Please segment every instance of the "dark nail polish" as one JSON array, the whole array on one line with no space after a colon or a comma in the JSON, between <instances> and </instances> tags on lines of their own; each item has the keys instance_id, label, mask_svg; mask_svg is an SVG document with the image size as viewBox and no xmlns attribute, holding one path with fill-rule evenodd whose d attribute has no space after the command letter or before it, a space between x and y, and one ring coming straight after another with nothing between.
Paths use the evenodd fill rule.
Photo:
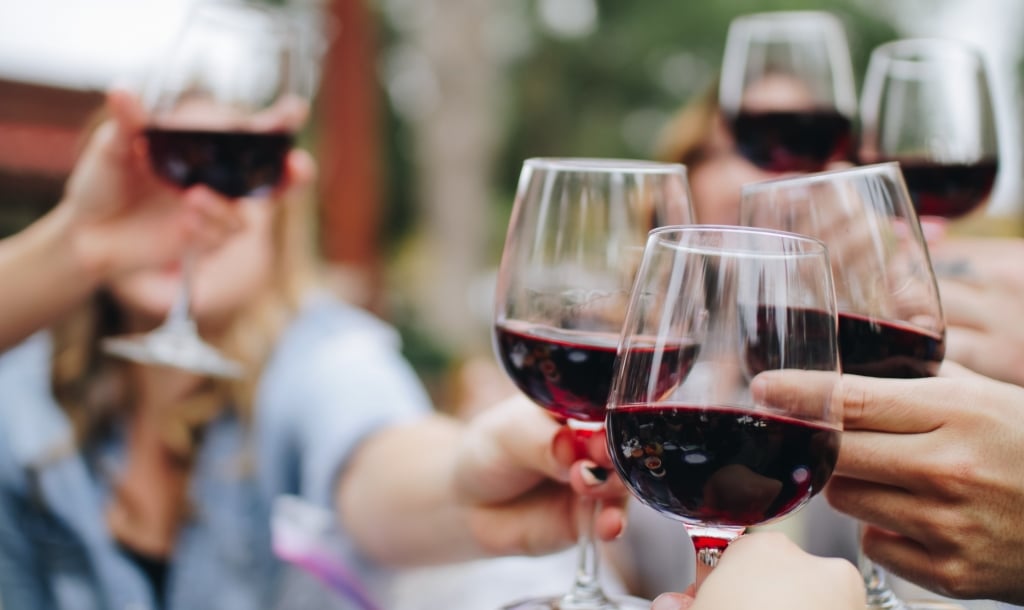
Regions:
<instances>
[{"instance_id":1,"label":"dark nail polish","mask_svg":"<svg viewBox=\"0 0 1024 610\"><path fill-rule=\"evenodd\" d=\"M589 467L585 467L586 469L598 482L603 483L607 481L609 474L608 470L606 468L598 466L593 466Z\"/></svg>"}]
</instances>

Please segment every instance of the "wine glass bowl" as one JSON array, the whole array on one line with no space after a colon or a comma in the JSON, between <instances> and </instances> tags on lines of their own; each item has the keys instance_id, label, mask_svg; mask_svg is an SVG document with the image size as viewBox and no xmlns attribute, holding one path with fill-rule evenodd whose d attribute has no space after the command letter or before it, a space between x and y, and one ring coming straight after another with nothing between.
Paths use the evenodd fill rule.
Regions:
<instances>
[{"instance_id":1,"label":"wine glass bowl","mask_svg":"<svg viewBox=\"0 0 1024 610\"><path fill-rule=\"evenodd\" d=\"M754 390L755 380L766 374L813 376L816 383L836 383L839 373L834 294L826 248L820 242L800 235L774 231L706 225L655 229L650 235L623 328L607 417L608 447L618 473L638 500L685 525L698 553L698 583L728 543L750 526L771 522L797 510L824 487L837 461L842 411L829 401L798 405L770 402Z\"/></svg>"},{"instance_id":2,"label":"wine glass bowl","mask_svg":"<svg viewBox=\"0 0 1024 610\"><path fill-rule=\"evenodd\" d=\"M692 212L685 168L678 164L608 159L538 159L524 161L499 269L495 298L493 341L499 364L520 391L582 437L602 433L620 331L649 230L662 224L691 222ZM519 602L506 607L518 609L609 610L649 609L650 602L629 597L605 595L597 580L596 548L591 537L593 508L583 507L580 540L580 561L573 587L567 594Z\"/></svg>"},{"instance_id":3,"label":"wine glass bowl","mask_svg":"<svg viewBox=\"0 0 1024 610\"><path fill-rule=\"evenodd\" d=\"M898 161L919 215L954 219L963 216L980 207L992 192L998 171L998 139L988 70L980 52L966 42L935 38L898 40L879 46L872 52L865 78L861 107L861 141L859 157L864 162Z\"/></svg>"},{"instance_id":4,"label":"wine glass bowl","mask_svg":"<svg viewBox=\"0 0 1024 610\"><path fill-rule=\"evenodd\" d=\"M744 15L733 20L728 30L719 89L719 105L730 127L737 151L755 165L765 170L777 172L805 172L822 170L828 162L847 159L850 153L852 122L856 109L852 69L845 33L840 21L830 13L817 11L781 11Z\"/></svg>"},{"instance_id":5,"label":"wine glass bowl","mask_svg":"<svg viewBox=\"0 0 1024 610\"><path fill-rule=\"evenodd\" d=\"M172 45L151 70L140 94L149 121L143 133L147 156L153 173L174 188L187 189L202 185L230 199L267 199L285 178L286 159L294 143L294 135L306 118L314 84L304 43L298 40L299 26L288 11L267 6L237 2L202 3L193 8ZM175 367L214 377L240 377L244 372L241 366L201 338L192 312L191 277L196 253L187 252L183 258L181 287L164 323L148 333L105 338L102 345L107 353L140 363Z\"/></svg>"}]
</instances>

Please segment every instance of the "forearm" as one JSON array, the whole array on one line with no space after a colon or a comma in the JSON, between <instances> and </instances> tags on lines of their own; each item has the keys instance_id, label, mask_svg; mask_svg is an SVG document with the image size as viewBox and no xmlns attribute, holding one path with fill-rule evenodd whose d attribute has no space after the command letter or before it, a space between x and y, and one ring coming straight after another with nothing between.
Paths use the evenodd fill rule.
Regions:
<instances>
[{"instance_id":1,"label":"forearm","mask_svg":"<svg viewBox=\"0 0 1024 610\"><path fill-rule=\"evenodd\" d=\"M480 556L482 552L467 525L468 509L457 504L453 478L455 458L464 426L452 418L434 416L412 425L396 426L377 433L361 447L341 478L338 493L338 508L346 527L360 548L381 563L396 566L419 565L462 560Z\"/></svg>"},{"instance_id":2,"label":"forearm","mask_svg":"<svg viewBox=\"0 0 1024 610\"><path fill-rule=\"evenodd\" d=\"M5 350L57 319L83 300L96 288L101 273L94 263L87 261L82 251L82 237L75 233L71 216L62 206L58 207L18 234L0 241L0 278L6 287L3 316L0 316L0 350Z\"/></svg>"}]
</instances>

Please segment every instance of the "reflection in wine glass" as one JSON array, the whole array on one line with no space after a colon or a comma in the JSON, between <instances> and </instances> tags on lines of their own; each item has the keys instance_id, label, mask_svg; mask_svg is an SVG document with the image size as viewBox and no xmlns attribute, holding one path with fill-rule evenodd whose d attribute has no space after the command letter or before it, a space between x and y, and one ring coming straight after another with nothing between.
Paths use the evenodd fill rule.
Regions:
<instances>
[{"instance_id":1,"label":"reflection in wine glass","mask_svg":"<svg viewBox=\"0 0 1024 610\"><path fill-rule=\"evenodd\" d=\"M990 196L998 170L998 142L988 73L982 54L967 43L946 39L907 39L881 45L872 52L865 79L861 108L862 139L859 156L866 164L889 160L898 160L919 217L959 218L978 208Z\"/></svg>"},{"instance_id":2,"label":"reflection in wine glass","mask_svg":"<svg viewBox=\"0 0 1024 610\"><path fill-rule=\"evenodd\" d=\"M617 345L636 269L640 263L647 234L653 228L664 224L691 222L692 214L685 168L678 164L606 159L530 159L524 162L500 266L495 299L494 348L506 374L526 396L571 427L579 440L602 433ZM573 586L567 594L512 603L506 609L616 610L649 609L650 602L631 597L606 595L599 585L597 551L592 537L594 510L592 501L582 500L578 563ZM689 347L681 344L673 357L686 360Z\"/></svg>"},{"instance_id":3,"label":"reflection in wine glass","mask_svg":"<svg viewBox=\"0 0 1024 610\"><path fill-rule=\"evenodd\" d=\"M764 170L782 172L820 171L829 161L844 160L849 156L852 121L856 106L851 64L845 35L841 22L829 13L813 11L751 13L734 19L728 31L719 90L719 101L723 114L730 124L739 153Z\"/></svg>"},{"instance_id":4,"label":"reflection in wine glass","mask_svg":"<svg viewBox=\"0 0 1024 610\"><path fill-rule=\"evenodd\" d=\"M650 234L624 323L607 417L609 451L618 471L636 497L654 509L684 524L696 550L698 588L726 547L748 527L773 521L792 513L823 489L837 461L842 416L831 400L810 404L781 404L767 401L754 388L761 375L797 375L812 383L835 384L839 377L835 299L826 249L820 242L800 235L765 230L707 225L656 229Z\"/></svg>"},{"instance_id":5,"label":"reflection in wine glass","mask_svg":"<svg viewBox=\"0 0 1024 610\"><path fill-rule=\"evenodd\" d=\"M819 239L828 246L837 296L839 350L843 372L876 377L914 378L935 376L944 358L945 326L936 281L920 225L897 162L892 162L745 185L741 202L741 225L795 231ZM937 602L906 602L899 599L887 583L885 572L861 553L860 562L870 609L953 609L959 606Z\"/></svg>"},{"instance_id":6,"label":"reflection in wine glass","mask_svg":"<svg viewBox=\"0 0 1024 610\"><path fill-rule=\"evenodd\" d=\"M197 4L163 60L150 73L141 95L150 119L145 134L148 157L154 173L180 189L202 185L230 198L256 198L269 196L282 180L295 132L305 120L314 83L309 65L310 51L319 47L298 41L298 26L289 13L261 5L230 2ZM191 311L191 277L196 256L191 252L184 255L180 290L164 323L150 333L109 338L103 342L106 352L137 362L176 367L211 376L238 377L244 371L201 338Z\"/></svg>"}]
</instances>

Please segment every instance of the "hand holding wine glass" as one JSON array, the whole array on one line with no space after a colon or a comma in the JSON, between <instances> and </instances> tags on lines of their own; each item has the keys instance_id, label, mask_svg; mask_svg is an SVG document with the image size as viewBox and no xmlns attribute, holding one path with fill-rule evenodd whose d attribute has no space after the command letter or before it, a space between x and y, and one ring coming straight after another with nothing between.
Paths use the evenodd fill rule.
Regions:
<instances>
[{"instance_id":1,"label":"hand holding wine glass","mask_svg":"<svg viewBox=\"0 0 1024 610\"><path fill-rule=\"evenodd\" d=\"M852 121L856 108L852 70L846 38L841 22L829 13L812 11L782 11L745 15L733 20L728 31L719 90L719 105L731 128L738 152L759 168L776 172L796 172L819 171L832 161L846 160L850 153Z\"/></svg>"},{"instance_id":2,"label":"hand holding wine glass","mask_svg":"<svg viewBox=\"0 0 1024 610\"><path fill-rule=\"evenodd\" d=\"M154 173L167 183L185 189L203 187L229 198L265 198L284 184L295 133L305 120L312 92L296 27L287 12L254 4L220 3L196 6L169 52L152 72L142 91L148 125L145 130L146 153ZM202 339L191 313L190 275L195 261L194 252L183 257L181 290L163 325L147 334L110 338L103 345L109 353L139 362L177 367L211 376L237 377L243 373L240 367Z\"/></svg>"},{"instance_id":3,"label":"hand holding wine glass","mask_svg":"<svg viewBox=\"0 0 1024 610\"><path fill-rule=\"evenodd\" d=\"M834 294L826 249L819 241L790 233L711 225L661 228L651 232L632 293L623 329L607 417L609 451L620 475L640 501L685 525L698 555L697 589L727 546L747 528L790 515L823 489L835 464L840 440L841 414L829 400L766 402L753 391L755 380L769 370L812 375L818 384L834 385L839 377Z\"/></svg>"},{"instance_id":4,"label":"hand holding wine glass","mask_svg":"<svg viewBox=\"0 0 1024 610\"><path fill-rule=\"evenodd\" d=\"M863 163L898 160L919 216L953 219L969 214L984 203L992 191L998 169L998 142L988 73L983 56L967 43L944 39L907 39L881 45L872 52L865 78L861 107L862 140L859 155Z\"/></svg>"},{"instance_id":5,"label":"hand holding wine glass","mask_svg":"<svg viewBox=\"0 0 1024 610\"><path fill-rule=\"evenodd\" d=\"M506 373L526 396L572 428L581 443L602 433L616 349L632 283L649 229L663 224L690 222L692 215L685 169L682 165L629 160L571 159L530 159L524 162L501 262L495 299L494 348ZM516 609L611 610L649 607L649 602L627 597L611 597L602 592L597 573L597 550L592 539L594 503L586 499L581 500L580 551L576 580L568 594L523 601L507 607ZM682 345L678 357L687 357Z\"/></svg>"}]
</instances>

